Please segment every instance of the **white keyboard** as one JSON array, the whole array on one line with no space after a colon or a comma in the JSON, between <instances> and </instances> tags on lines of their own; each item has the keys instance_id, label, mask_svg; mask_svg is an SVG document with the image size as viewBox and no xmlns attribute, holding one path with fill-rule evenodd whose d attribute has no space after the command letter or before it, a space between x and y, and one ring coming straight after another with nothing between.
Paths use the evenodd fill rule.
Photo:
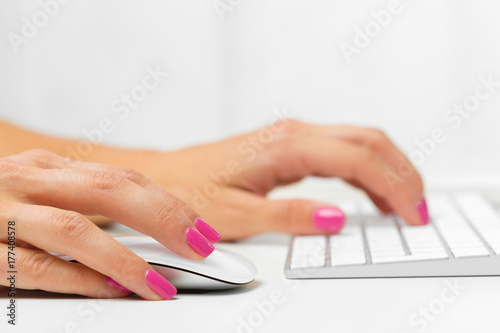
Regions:
<instances>
[{"instance_id":1,"label":"white keyboard","mask_svg":"<svg viewBox=\"0 0 500 333\"><path fill-rule=\"evenodd\" d=\"M431 221L427 226L409 226L400 217L393 215L381 215L370 202L340 204L347 217L344 229L338 234L327 236L297 236L292 239L285 267L285 275L289 278L347 278L380 277L469 276L481 276L500 275L500 214L480 193L459 193L452 195L435 195L428 198Z\"/></svg>"}]
</instances>

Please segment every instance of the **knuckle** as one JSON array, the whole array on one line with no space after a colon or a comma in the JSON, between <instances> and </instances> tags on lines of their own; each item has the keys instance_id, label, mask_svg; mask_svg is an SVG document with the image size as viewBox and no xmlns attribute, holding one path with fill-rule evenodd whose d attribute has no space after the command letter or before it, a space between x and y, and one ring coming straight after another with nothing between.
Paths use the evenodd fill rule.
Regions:
<instances>
[{"instance_id":1,"label":"knuckle","mask_svg":"<svg viewBox=\"0 0 500 333\"><path fill-rule=\"evenodd\" d=\"M296 199L292 199L284 202L282 209L282 217L281 217L284 221L286 230L292 233L300 231L300 224L302 220L303 222L305 217L303 213L307 211L304 208L304 202L300 200Z\"/></svg>"},{"instance_id":2,"label":"knuckle","mask_svg":"<svg viewBox=\"0 0 500 333\"><path fill-rule=\"evenodd\" d=\"M176 215L175 209L171 206L162 202L158 202L155 206L152 211L152 215L153 219L157 224L161 226L165 226L169 224L175 219Z\"/></svg>"},{"instance_id":3,"label":"knuckle","mask_svg":"<svg viewBox=\"0 0 500 333\"><path fill-rule=\"evenodd\" d=\"M21 155L26 157L34 162L37 167L44 168L50 168L56 166L60 166L61 162L65 160L64 158L54 153L44 149L34 148L35 149L30 149L20 154Z\"/></svg>"},{"instance_id":4,"label":"knuckle","mask_svg":"<svg viewBox=\"0 0 500 333\"><path fill-rule=\"evenodd\" d=\"M21 154L26 155L34 157L47 158L51 158L57 156L57 155L47 150L38 148L35 148L27 150Z\"/></svg>"},{"instance_id":5,"label":"knuckle","mask_svg":"<svg viewBox=\"0 0 500 333\"><path fill-rule=\"evenodd\" d=\"M303 125L305 123L301 121L296 119L290 118L286 118L288 119L283 119L278 122L283 122L289 126L294 127L299 127Z\"/></svg>"},{"instance_id":6,"label":"knuckle","mask_svg":"<svg viewBox=\"0 0 500 333\"><path fill-rule=\"evenodd\" d=\"M146 177L141 173L131 168L130 168L121 167L116 170L115 175L120 178L129 180L135 183L140 183L144 181Z\"/></svg>"},{"instance_id":7,"label":"knuckle","mask_svg":"<svg viewBox=\"0 0 500 333\"><path fill-rule=\"evenodd\" d=\"M27 271L29 271L32 277L33 281L40 281L46 276L50 275L51 269L55 262L54 257L44 252L36 251L30 254L27 254L23 261L23 265L25 266Z\"/></svg>"},{"instance_id":8,"label":"knuckle","mask_svg":"<svg viewBox=\"0 0 500 333\"><path fill-rule=\"evenodd\" d=\"M190 217L194 217L198 216L198 215L194 209L182 200L173 195L168 192L161 196L162 198L163 203L169 207L173 210L177 210L183 213L187 216Z\"/></svg>"},{"instance_id":9,"label":"knuckle","mask_svg":"<svg viewBox=\"0 0 500 333\"><path fill-rule=\"evenodd\" d=\"M353 157L352 161L353 165L353 170L359 171L366 167L371 165L376 161L377 157L377 155L373 151L368 148L364 147L360 147L353 151Z\"/></svg>"},{"instance_id":10,"label":"knuckle","mask_svg":"<svg viewBox=\"0 0 500 333\"><path fill-rule=\"evenodd\" d=\"M298 120L294 119L284 119L278 121L277 124L282 125L284 129L284 134L287 135L293 135L300 131L304 123Z\"/></svg>"},{"instance_id":11,"label":"knuckle","mask_svg":"<svg viewBox=\"0 0 500 333\"><path fill-rule=\"evenodd\" d=\"M139 270L142 270L143 265L144 266L148 264L146 262L131 251L121 245L115 254L114 258L116 258L117 275L121 276L125 280L129 279L132 280L136 277Z\"/></svg>"},{"instance_id":12,"label":"knuckle","mask_svg":"<svg viewBox=\"0 0 500 333\"><path fill-rule=\"evenodd\" d=\"M22 153L24 155L38 160L43 163L59 161L63 158L54 153L44 149L34 148L35 149L30 149Z\"/></svg>"},{"instance_id":13,"label":"knuckle","mask_svg":"<svg viewBox=\"0 0 500 333\"><path fill-rule=\"evenodd\" d=\"M276 138L271 144L270 148L278 155L283 154L290 154L292 149L294 149L300 141L301 136L299 131L293 125L289 127L287 126L283 132L276 136Z\"/></svg>"},{"instance_id":14,"label":"knuckle","mask_svg":"<svg viewBox=\"0 0 500 333\"><path fill-rule=\"evenodd\" d=\"M87 219L82 215L78 213L67 211L59 214L55 216L54 221L56 230L64 237L71 239L77 239L85 235L89 225Z\"/></svg>"},{"instance_id":15,"label":"knuckle","mask_svg":"<svg viewBox=\"0 0 500 333\"><path fill-rule=\"evenodd\" d=\"M352 169L352 173L349 178L359 178L363 176L365 170L370 169L374 165L378 164L379 158L377 154L371 150L367 148L360 148L354 153L355 157L353 161Z\"/></svg>"},{"instance_id":16,"label":"knuckle","mask_svg":"<svg viewBox=\"0 0 500 333\"><path fill-rule=\"evenodd\" d=\"M358 154L359 160L360 162L367 163L370 165L377 161L378 159L378 155L373 151L367 148L362 148L358 150ZM356 164L359 165L359 163Z\"/></svg>"},{"instance_id":17,"label":"knuckle","mask_svg":"<svg viewBox=\"0 0 500 333\"><path fill-rule=\"evenodd\" d=\"M277 150L277 155L285 152L290 153L291 150L300 145L303 139L304 131L304 127L305 123L301 121L294 119L288 118L277 121L275 124L279 124L282 128L275 136L275 140L271 143L275 150Z\"/></svg>"},{"instance_id":18,"label":"knuckle","mask_svg":"<svg viewBox=\"0 0 500 333\"><path fill-rule=\"evenodd\" d=\"M124 178L121 177L114 172L110 171L99 171L91 173L89 177L90 187L97 191L104 192L111 192L115 190L120 184Z\"/></svg>"},{"instance_id":19,"label":"knuckle","mask_svg":"<svg viewBox=\"0 0 500 333\"><path fill-rule=\"evenodd\" d=\"M0 160L0 183L2 186L2 192L13 194L15 193L18 194L22 192L23 186L20 185L27 183L25 181L26 174L28 174L31 168L22 165L15 161L10 160L5 158Z\"/></svg>"},{"instance_id":20,"label":"knuckle","mask_svg":"<svg viewBox=\"0 0 500 333\"><path fill-rule=\"evenodd\" d=\"M385 133L385 132L379 129L370 129L368 133L368 142L367 142L369 147L373 147L377 148L385 146L389 141L389 139Z\"/></svg>"}]
</instances>

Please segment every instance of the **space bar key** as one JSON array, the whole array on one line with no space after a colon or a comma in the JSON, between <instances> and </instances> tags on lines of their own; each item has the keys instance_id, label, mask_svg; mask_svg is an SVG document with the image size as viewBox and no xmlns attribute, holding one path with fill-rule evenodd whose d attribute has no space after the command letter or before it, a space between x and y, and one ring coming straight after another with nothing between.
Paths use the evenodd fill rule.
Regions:
<instances>
[{"instance_id":1,"label":"space bar key","mask_svg":"<svg viewBox=\"0 0 500 333\"><path fill-rule=\"evenodd\" d=\"M444 252L427 253L408 255L402 256L386 257L376 258L372 258L372 263L375 264L397 263L408 262L435 260L448 259L447 253L443 251Z\"/></svg>"}]
</instances>

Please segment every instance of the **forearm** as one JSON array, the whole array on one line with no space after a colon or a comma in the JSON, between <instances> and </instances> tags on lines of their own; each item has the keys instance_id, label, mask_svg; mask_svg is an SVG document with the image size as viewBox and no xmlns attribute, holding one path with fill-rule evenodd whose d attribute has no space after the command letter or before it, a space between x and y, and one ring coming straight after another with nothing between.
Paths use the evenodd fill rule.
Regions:
<instances>
[{"instance_id":1,"label":"forearm","mask_svg":"<svg viewBox=\"0 0 500 333\"><path fill-rule=\"evenodd\" d=\"M124 149L98 144L94 144L87 140L76 140L65 138L51 136L38 133L12 125L6 122L0 121L0 157L3 157L20 153L27 150L37 148L48 150L61 156L70 158L76 160L101 163L132 168L144 173L148 173L149 166L155 163L160 154L157 152L149 150L138 150Z\"/></svg>"},{"instance_id":2,"label":"forearm","mask_svg":"<svg viewBox=\"0 0 500 333\"><path fill-rule=\"evenodd\" d=\"M151 170L157 163L160 156L165 155L155 151L123 149L104 145L90 143L89 141L77 140L52 136L34 132L2 121L0 121L0 157L4 157L18 154L30 149L42 149L50 151L58 155L80 161L101 163L131 168L151 177ZM112 221L106 217L98 216L93 216L88 218L99 226L106 226Z\"/></svg>"}]
</instances>

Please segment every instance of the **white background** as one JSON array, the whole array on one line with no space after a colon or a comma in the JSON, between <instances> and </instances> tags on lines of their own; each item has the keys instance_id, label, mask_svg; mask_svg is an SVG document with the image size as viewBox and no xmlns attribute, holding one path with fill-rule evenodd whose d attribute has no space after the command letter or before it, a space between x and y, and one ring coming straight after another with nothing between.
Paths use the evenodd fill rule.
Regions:
<instances>
[{"instance_id":1,"label":"white background","mask_svg":"<svg viewBox=\"0 0 500 333\"><path fill-rule=\"evenodd\" d=\"M273 109L286 109L297 118L317 123L346 123L383 128L408 155L417 148L415 141L429 137L433 130L441 126L449 137L420 167L431 184L500 186L500 86L456 131L443 121L445 111L473 93L479 82L477 77L491 75L500 82L500 23L498 16L500 5L495 1L445 1L401 0L399 13L392 16L391 22L348 62L340 50L341 42L352 44L358 27L362 29L374 18L369 13L387 8L389 1L303 0L232 0L233 8L219 17L212 0L73 0L61 6L57 14L16 52L9 40L13 33L21 35L24 17L32 21L35 14L41 10L39 1L0 0L0 116L23 126L55 134L82 138L82 130L95 128L103 117L111 117L116 125L115 132L105 135L105 142L124 146L172 149L222 138L267 124L273 119ZM142 81L148 67L157 65L170 74L165 82L122 121L111 112L111 103Z\"/></svg>"}]
</instances>

